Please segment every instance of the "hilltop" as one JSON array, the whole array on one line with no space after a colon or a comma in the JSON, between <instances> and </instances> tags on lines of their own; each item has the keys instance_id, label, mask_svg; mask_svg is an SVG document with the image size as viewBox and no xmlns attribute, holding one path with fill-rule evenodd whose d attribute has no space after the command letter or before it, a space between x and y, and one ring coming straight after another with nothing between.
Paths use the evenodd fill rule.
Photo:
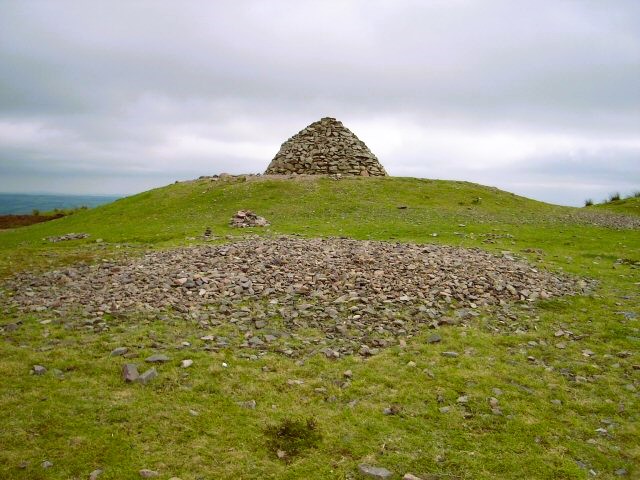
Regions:
<instances>
[{"instance_id":1,"label":"hilltop","mask_svg":"<svg viewBox=\"0 0 640 480\"><path fill-rule=\"evenodd\" d=\"M596 208L559 207L472 183L393 177L281 176L211 176L169 185L45 223L0 232L0 408L12 414L0 421L0 478L86 478L95 469L105 470L100 479L140 478L139 470L156 470L161 478L360 478L368 465L387 468L400 478L409 471L420 478L605 478L634 477L640 462L638 335L640 267L640 218ZM228 224L238 210L250 210L270 221L270 227L235 229ZM139 383L125 383L120 373L126 363L153 370ZM80 233L75 240L51 242L46 238Z\"/></svg>"}]
</instances>

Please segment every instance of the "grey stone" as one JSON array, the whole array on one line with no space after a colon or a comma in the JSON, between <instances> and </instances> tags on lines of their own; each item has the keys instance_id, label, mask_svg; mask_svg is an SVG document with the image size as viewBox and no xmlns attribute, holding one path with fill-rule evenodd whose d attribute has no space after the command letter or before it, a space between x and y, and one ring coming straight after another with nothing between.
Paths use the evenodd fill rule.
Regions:
<instances>
[{"instance_id":1,"label":"grey stone","mask_svg":"<svg viewBox=\"0 0 640 480\"><path fill-rule=\"evenodd\" d=\"M155 478L159 477L160 474L156 471L155 471L148 469L141 469L139 472L140 477L146 479L151 478Z\"/></svg>"},{"instance_id":2,"label":"grey stone","mask_svg":"<svg viewBox=\"0 0 640 480\"><path fill-rule=\"evenodd\" d=\"M128 352L128 348L126 347L118 347L111 351L110 356L121 356L127 353Z\"/></svg>"},{"instance_id":3,"label":"grey stone","mask_svg":"<svg viewBox=\"0 0 640 480\"><path fill-rule=\"evenodd\" d=\"M141 384L145 385L147 384L158 376L158 372L155 368L151 368L146 371L137 378L136 381Z\"/></svg>"},{"instance_id":4,"label":"grey stone","mask_svg":"<svg viewBox=\"0 0 640 480\"><path fill-rule=\"evenodd\" d=\"M99 469L95 469L97 470L92 471L89 476L89 480L97 480L102 473L103 473L103 470Z\"/></svg>"},{"instance_id":5,"label":"grey stone","mask_svg":"<svg viewBox=\"0 0 640 480\"><path fill-rule=\"evenodd\" d=\"M44 375L47 371L47 370L44 366L38 365L33 365L32 370L35 375Z\"/></svg>"},{"instance_id":6,"label":"grey stone","mask_svg":"<svg viewBox=\"0 0 640 480\"><path fill-rule=\"evenodd\" d=\"M151 363L163 363L169 361L170 359L169 357L163 354L155 354L145 359L146 362Z\"/></svg>"},{"instance_id":7,"label":"grey stone","mask_svg":"<svg viewBox=\"0 0 640 480\"><path fill-rule=\"evenodd\" d=\"M379 479L383 480L391 478L393 476L392 472L386 469L381 467L377 467L365 464L359 464L358 468L361 474L369 478Z\"/></svg>"},{"instance_id":8,"label":"grey stone","mask_svg":"<svg viewBox=\"0 0 640 480\"><path fill-rule=\"evenodd\" d=\"M434 344L432 343L437 343L441 342L442 338L439 334L433 334L427 339L427 343Z\"/></svg>"},{"instance_id":9,"label":"grey stone","mask_svg":"<svg viewBox=\"0 0 640 480\"><path fill-rule=\"evenodd\" d=\"M238 405L243 408L249 409L253 409L252 410L256 408L256 401L252 399L252 400L242 402L238 402Z\"/></svg>"},{"instance_id":10,"label":"grey stone","mask_svg":"<svg viewBox=\"0 0 640 480\"><path fill-rule=\"evenodd\" d=\"M452 358L458 357L459 355L460 354L454 351L443 351L445 352L441 352L441 355L445 357Z\"/></svg>"},{"instance_id":11,"label":"grey stone","mask_svg":"<svg viewBox=\"0 0 640 480\"><path fill-rule=\"evenodd\" d=\"M47 460L46 460L41 463L41 467L44 469L48 469L52 467L53 467L53 463Z\"/></svg>"},{"instance_id":12,"label":"grey stone","mask_svg":"<svg viewBox=\"0 0 640 480\"><path fill-rule=\"evenodd\" d=\"M410 473L406 473L403 477L403 479L401 480L423 480L423 479L417 476Z\"/></svg>"},{"instance_id":13,"label":"grey stone","mask_svg":"<svg viewBox=\"0 0 640 480\"><path fill-rule=\"evenodd\" d=\"M187 368L193 365L193 360L189 359L185 359L181 361L180 366L183 368Z\"/></svg>"},{"instance_id":14,"label":"grey stone","mask_svg":"<svg viewBox=\"0 0 640 480\"><path fill-rule=\"evenodd\" d=\"M136 364L124 364L122 370L122 376L124 381L128 383L134 382L138 379L139 375L138 369Z\"/></svg>"}]
</instances>

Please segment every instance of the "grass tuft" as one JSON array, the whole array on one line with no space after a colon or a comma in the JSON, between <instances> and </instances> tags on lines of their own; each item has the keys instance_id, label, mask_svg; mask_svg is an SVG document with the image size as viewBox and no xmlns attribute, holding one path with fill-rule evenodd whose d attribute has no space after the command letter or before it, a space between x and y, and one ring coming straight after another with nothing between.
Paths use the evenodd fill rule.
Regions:
<instances>
[{"instance_id":1,"label":"grass tuft","mask_svg":"<svg viewBox=\"0 0 640 480\"><path fill-rule=\"evenodd\" d=\"M317 447L323 437L317 429L317 423L314 418L300 419L295 419L287 418L276 425L270 425L265 430L265 434L268 438L269 448L280 458L286 458L290 459L301 454L305 450Z\"/></svg>"}]
</instances>

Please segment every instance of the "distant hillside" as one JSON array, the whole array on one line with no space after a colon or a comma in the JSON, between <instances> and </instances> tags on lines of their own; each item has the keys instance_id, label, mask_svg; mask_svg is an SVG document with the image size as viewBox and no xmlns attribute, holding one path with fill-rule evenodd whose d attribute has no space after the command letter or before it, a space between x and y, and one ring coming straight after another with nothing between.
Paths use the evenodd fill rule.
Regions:
<instances>
[{"instance_id":1,"label":"distant hillside","mask_svg":"<svg viewBox=\"0 0 640 480\"><path fill-rule=\"evenodd\" d=\"M120 197L114 196L76 195L29 194L20 194L0 193L0 215L17 214L30 214L34 210L38 210L41 212L49 212L55 209L63 210L79 208L85 206L90 208L110 202Z\"/></svg>"}]
</instances>

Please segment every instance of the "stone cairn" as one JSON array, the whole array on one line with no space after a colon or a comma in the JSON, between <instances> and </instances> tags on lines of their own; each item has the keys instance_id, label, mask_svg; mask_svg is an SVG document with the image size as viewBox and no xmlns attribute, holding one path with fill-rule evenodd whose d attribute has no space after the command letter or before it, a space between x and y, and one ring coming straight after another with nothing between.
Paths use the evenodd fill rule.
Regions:
<instances>
[{"instance_id":1,"label":"stone cairn","mask_svg":"<svg viewBox=\"0 0 640 480\"><path fill-rule=\"evenodd\" d=\"M233 216L230 222L230 226L237 228L256 227L266 227L271 225L264 217L259 216L253 212L248 210L240 210Z\"/></svg>"},{"instance_id":2,"label":"stone cairn","mask_svg":"<svg viewBox=\"0 0 640 480\"><path fill-rule=\"evenodd\" d=\"M386 172L376 157L362 141L339 121L330 117L326 117L311 124L285 142L266 170L265 174L330 174L370 176L387 176Z\"/></svg>"}]
</instances>

